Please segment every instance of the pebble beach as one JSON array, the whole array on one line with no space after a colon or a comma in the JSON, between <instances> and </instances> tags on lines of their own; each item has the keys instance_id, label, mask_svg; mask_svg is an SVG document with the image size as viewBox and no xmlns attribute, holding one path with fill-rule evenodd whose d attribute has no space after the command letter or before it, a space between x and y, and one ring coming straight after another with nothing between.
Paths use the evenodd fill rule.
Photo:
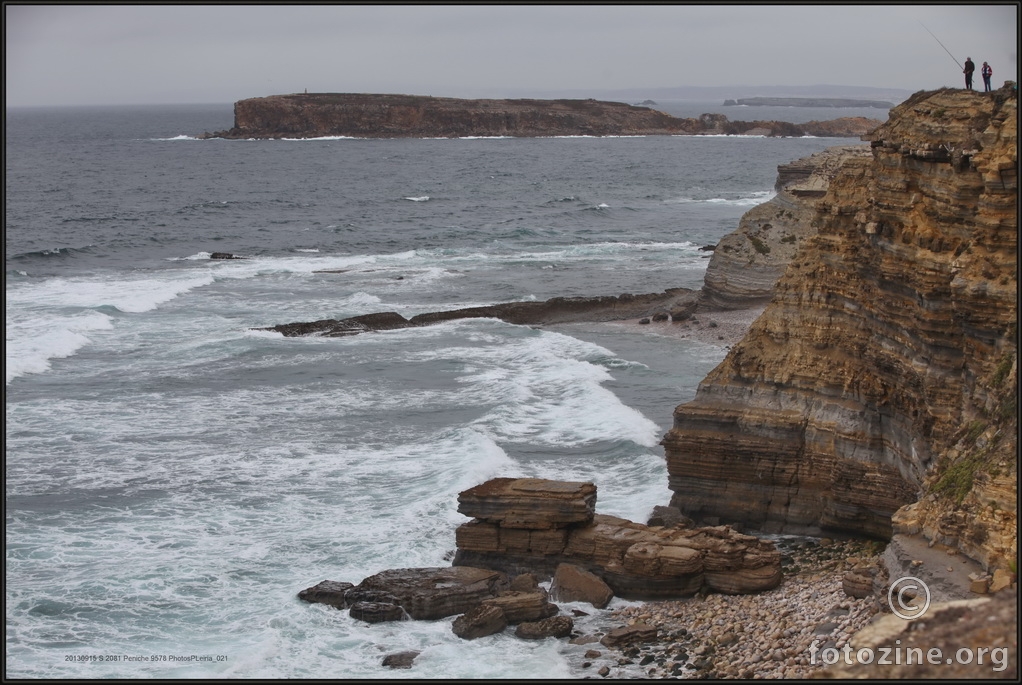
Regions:
<instances>
[{"instance_id":1,"label":"pebble beach","mask_svg":"<svg viewBox=\"0 0 1022 685\"><path fill-rule=\"evenodd\" d=\"M658 627L658 639L652 642L609 649L600 644L588 651L582 667L593 672L585 677L712 679L747 679L808 678L825 667L818 653L814 659L811 646L843 648L851 636L871 621L879 610L876 598L854 599L841 590L843 573L861 563L876 563L883 546L871 541L794 538L779 542L786 577L776 589L753 595L711 594L678 600L649 602L614 611L610 618L623 625L643 623Z\"/></svg>"}]
</instances>

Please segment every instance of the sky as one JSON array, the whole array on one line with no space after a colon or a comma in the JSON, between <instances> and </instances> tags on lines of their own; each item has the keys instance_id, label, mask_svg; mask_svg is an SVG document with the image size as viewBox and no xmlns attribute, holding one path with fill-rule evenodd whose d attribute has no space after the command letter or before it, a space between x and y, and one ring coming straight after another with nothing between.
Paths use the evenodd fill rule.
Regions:
<instances>
[{"instance_id":1,"label":"sky","mask_svg":"<svg viewBox=\"0 0 1022 685\"><path fill-rule=\"evenodd\" d=\"M397 93L457 97L519 97L570 92L693 86L807 86L819 84L919 90L965 86L960 66L970 56L977 65L976 83L982 88L978 70L983 61L991 63L994 87L1017 78L1018 4L694 5L209 5L75 5L6 3L5 12L5 105L15 106L229 103L246 98L297 92Z\"/></svg>"}]
</instances>

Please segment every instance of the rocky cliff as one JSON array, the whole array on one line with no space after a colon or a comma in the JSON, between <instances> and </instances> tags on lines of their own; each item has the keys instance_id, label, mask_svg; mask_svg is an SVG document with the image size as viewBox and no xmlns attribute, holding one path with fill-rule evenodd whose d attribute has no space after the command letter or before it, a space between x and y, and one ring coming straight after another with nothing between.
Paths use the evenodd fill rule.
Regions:
<instances>
[{"instance_id":1,"label":"rocky cliff","mask_svg":"<svg viewBox=\"0 0 1022 685\"><path fill-rule=\"evenodd\" d=\"M701 384L694 401L676 408L674 426L664 439L673 504L687 513L774 530L811 531L832 530L887 538L892 534L892 515L900 531L921 533L957 548L988 566L1008 566L1016 556L1017 438L1017 94L1006 87L991 94L949 89L918 93L891 111L890 120L871 135L872 155L847 160L814 208L818 233L804 243L777 284L775 296L745 338Z\"/></svg>"},{"instance_id":2,"label":"rocky cliff","mask_svg":"<svg viewBox=\"0 0 1022 685\"><path fill-rule=\"evenodd\" d=\"M389 94L352 94L317 93L267 96L236 101L234 126L230 130L201 134L201 138L295 138L346 136L363 138L509 136L524 137L578 135L679 135L708 133L773 135L778 136L860 136L876 127L881 121L862 118L851 118L795 125L777 121L730 122L722 115L706 115L697 119L677 118L647 107L593 100L481 99L477 100Z\"/></svg>"},{"instance_id":3,"label":"rocky cliff","mask_svg":"<svg viewBox=\"0 0 1022 685\"><path fill-rule=\"evenodd\" d=\"M738 309L763 306L772 298L775 285L798 249L817 232L816 205L825 194L830 182L847 158L870 156L869 144L853 146L838 146L778 167L777 193L772 199L751 209L743 215L736 230L726 236L717 244L706 270L700 301L701 306L713 309Z\"/></svg>"}]
</instances>

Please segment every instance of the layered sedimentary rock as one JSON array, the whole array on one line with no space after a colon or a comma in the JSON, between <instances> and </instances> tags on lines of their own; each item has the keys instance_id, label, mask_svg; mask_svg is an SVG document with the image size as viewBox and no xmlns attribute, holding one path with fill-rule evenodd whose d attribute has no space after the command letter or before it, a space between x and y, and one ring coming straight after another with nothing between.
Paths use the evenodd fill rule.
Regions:
<instances>
[{"instance_id":1,"label":"layered sedimentary rock","mask_svg":"<svg viewBox=\"0 0 1022 685\"><path fill-rule=\"evenodd\" d=\"M851 118L797 125L784 122L729 122L719 115L712 121L676 117L645 107L588 99L583 100L489 99L476 100L392 94L360 94L314 93L269 96L236 101L234 126L229 130L201 134L202 138L297 138L335 136L371 138L423 137L513 136L518 137L581 135L678 135L708 133L742 134L753 130L762 135L801 136L805 135L858 136L880 124L878 120Z\"/></svg>"},{"instance_id":2,"label":"layered sedimentary rock","mask_svg":"<svg viewBox=\"0 0 1022 685\"><path fill-rule=\"evenodd\" d=\"M846 160L870 156L870 146L866 143L856 146L837 146L778 167L777 194L768 201L751 209L742 216L737 229L720 240L707 266L699 306L720 309L741 309L765 305L773 296L775 285L796 252L806 240L817 233L816 204L825 194L831 180Z\"/></svg>"},{"instance_id":3,"label":"layered sedimentary rock","mask_svg":"<svg viewBox=\"0 0 1022 685\"><path fill-rule=\"evenodd\" d=\"M923 497L904 525L918 528L994 566L1015 557L1017 468L1016 370L1017 302L1017 95L1008 87L990 94L948 89L918 93L891 111L890 120L871 135L872 156L847 160L816 207L817 235L807 240L776 285L776 295L745 338L701 384L694 401L676 408L674 426L664 439L673 505L693 516L712 516L765 528L805 531L837 530L889 538L893 513Z\"/></svg>"},{"instance_id":4,"label":"layered sedimentary rock","mask_svg":"<svg viewBox=\"0 0 1022 685\"><path fill-rule=\"evenodd\" d=\"M357 585L329 580L300 592L297 597L311 603L323 603L339 609L356 608L360 605L396 606L404 611L380 620L395 620L407 613L408 617L418 620L431 620L465 612L509 589L509 583L505 574L486 569L465 567L439 567L435 568L414 568L386 570L365 579Z\"/></svg>"},{"instance_id":5,"label":"layered sedimentary rock","mask_svg":"<svg viewBox=\"0 0 1022 685\"><path fill-rule=\"evenodd\" d=\"M551 578L560 564L573 564L601 578L617 596L632 598L681 597L706 589L728 593L749 593L773 588L781 581L780 556L774 545L724 526L703 528L672 528L650 527L620 518L594 513L596 489L592 483L497 478L460 494L459 512L476 518L456 529L457 552L453 564L495 569L513 576L527 572Z\"/></svg>"}]
</instances>

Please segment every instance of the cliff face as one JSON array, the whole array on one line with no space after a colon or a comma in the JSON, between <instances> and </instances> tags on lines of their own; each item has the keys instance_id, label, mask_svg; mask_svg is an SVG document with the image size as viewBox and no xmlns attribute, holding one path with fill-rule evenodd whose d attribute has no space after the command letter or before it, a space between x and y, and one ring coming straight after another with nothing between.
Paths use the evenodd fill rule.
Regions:
<instances>
[{"instance_id":1,"label":"cliff face","mask_svg":"<svg viewBox=\"0 0 1022 685\"><path fill-rule=\"evenodd\" d=\"M808 238L816 234L816 204L825 194L831 180L846 160L853 157L866 157L870 155L869 144L835 147L778 167L777 195L768 201L753 208L743 215L736 230L720 240L708 264L701 293L701 304L714 309L740 309L765 305L772 298L775 285L796 252Z\"/></svg>"},{"instance_id":2,"label":"cliff face","mask_svg":"<svg viewBox=\"0 0 1022 685\"><path fill-rule=\"evenodd\" d=\"M880 122L876 120L854 118L798 125L781 122L728 122L726 118L716 114L711 120L676 118L656 110L615 102L588 100L483 99L479 100L388 94L341 94L317 93L272 96L242 100L235 103L235 123L231 130L202 134L202 138L266 138L344 136L367 138L422 137L612 135L678 135L702 133L743 133L753 130L762 135L800 136L804 135L859 136L875 128Z\"/></svg>"},{"instance_id":3,"label":"cliff face","mask_svg":"<svg viewBox=\"0 0 1022 685\"><path fill-rule=\"evenodd\" d=\"M664 439L673 505L694 516L712 516L774 530L811 531L834 530L889 538L894 513L899 526L940 538L988 565L1004 564L1016 554L1017 234L1017 95L1006 88L991 94L954 90L918 93L891 111L890 120L872 134L872 157L848 159L814 210L819 233L807 241L778 282L774 298L745 338L701 384L694 401L676 408L674 426Z\"/></svg>"}]
</instances>

